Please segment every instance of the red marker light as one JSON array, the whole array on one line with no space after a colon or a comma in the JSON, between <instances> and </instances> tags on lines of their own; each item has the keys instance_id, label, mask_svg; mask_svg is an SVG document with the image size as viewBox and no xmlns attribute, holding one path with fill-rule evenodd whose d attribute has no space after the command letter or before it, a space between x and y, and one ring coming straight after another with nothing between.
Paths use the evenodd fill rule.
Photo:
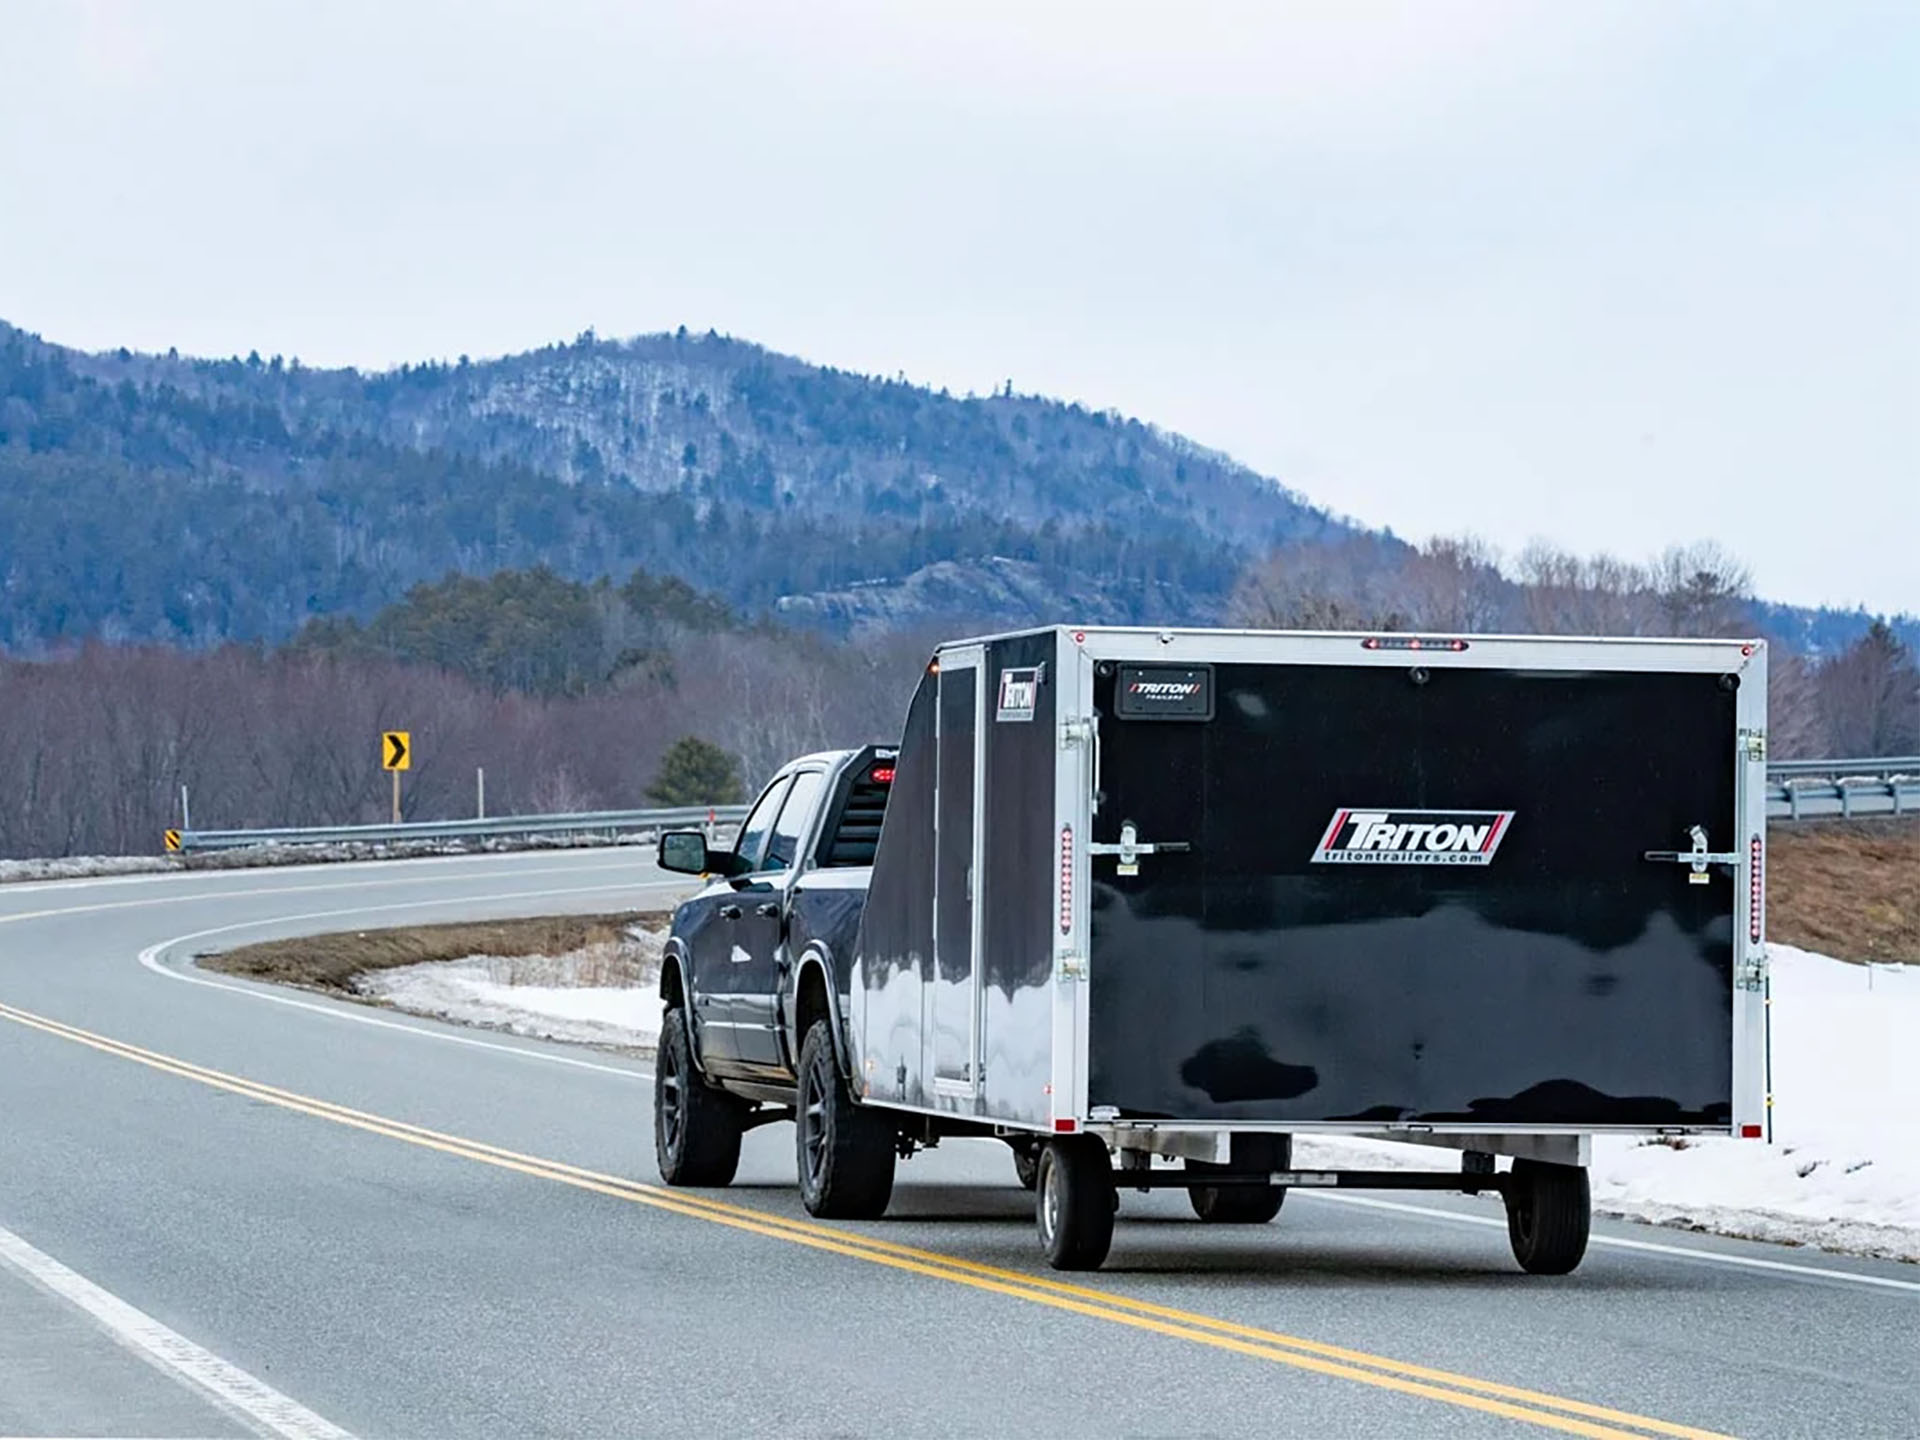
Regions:
<instances>
[{"instance_id":1,"label":"red marker light","mask_svg":"<svg viewBox=\"0 0 1920 1440\"><path fill-rule=\"evenodd\" d=\"M873 783L887 785L893 783L896 773L894 767L884 766L872 768L870 776Z\"/></svg>"},{"instance_id":2,"label":"red marker light","mask_svg":"<svg viewBox=\"0 0 1920 1440\"><path fill-rule=\"evenodd\" d=\"M1056 1118L1053 1123L1053 1128L1056 1133L1074 1133L1077 1129L1077 1120L1070 1117Z\"/></svg>"},{"instance_id":3,"label":"red marker light","mask_svg":"<svg viewBox=\"0 0 1920 1440\"><path fill-rule=\"evenodd\" d=\"M1740 1138L1747 1139L1753 1139L1762 1138L1763 1131L1761 1126L1757 1124L1743 1124L1740 1130Z\"/></svg>"},{"instance_id":4,"label":"red marker light","mask_svg":"<svg viewBox=\"0 0 1920 1440\"><path fill-rule=\"evenodd\" d=\"M1073 908L1073 842L1071 825L1063 825L1060 838L1060 853L1059 930L1064 935L1071 931Z\"/></svg>"},{"instance_id":5,"label":"red marker light","mask_svg":"<svg viewBox=\"0 0 1920 1440\"><path fill-rule=\"evenodd\" d=\"M1402 650L1414 652L1437 649L1457 653L1466 651L1470 646L1466 639L1391 635L1382 637L1372 636L1364 638L1359 642L1364 650Z\"/></svg>"}]
</instances>

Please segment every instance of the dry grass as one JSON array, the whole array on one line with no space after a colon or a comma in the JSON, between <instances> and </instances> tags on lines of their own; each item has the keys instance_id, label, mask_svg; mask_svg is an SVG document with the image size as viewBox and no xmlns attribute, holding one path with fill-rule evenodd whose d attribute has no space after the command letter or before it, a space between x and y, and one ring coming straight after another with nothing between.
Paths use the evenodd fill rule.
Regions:
<instances>
[{"instance_id":1,"label":"dry grass","mask_svg":"<svg viewBox=\"0 0 1920 1440\"><path fill-rule=\"evenodd\" d=\"M1920 819L1816 822L1769 827L1767 926L1770 938L1851 961L1920 963Z\"/></svg>"},{"instance_id":2,"label":"dry grass","mask_svg":"<svg viewBox=\"0 0 1920 1440\"><path fill-rule=\"evenodd\" d=\"M597 958L589 967L611 984L633 983L625 977L630 962L622 944L628 926L663 929L671 918L655 911L598 916L553 916L333 933L293 940L269 941L202 957L199 964L224 973L352 994L352 979L359 972L484 955L515 972L518 957L561 957L582 950ZM502 973L509 983L546 983L537 958L518 968L526 973Z\"/></svg>"}]
</instances>

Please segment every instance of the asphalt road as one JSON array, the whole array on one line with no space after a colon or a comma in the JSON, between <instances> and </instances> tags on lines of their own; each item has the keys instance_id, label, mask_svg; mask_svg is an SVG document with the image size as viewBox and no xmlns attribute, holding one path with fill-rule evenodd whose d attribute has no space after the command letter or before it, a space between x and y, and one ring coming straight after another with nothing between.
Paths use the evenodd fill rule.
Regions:
<instances>
[{"instance_id":1,"label":"asphalt road","mask_svg":"<svg viewBox=\"0 0 1920 1440\"><path fill-rule=\"evenodd\" d=\"M1543 1429L1586 1435L1920 1436L1920 1269L1605 1222L1582 1270L1561 1280L1517 1272L1491 1204L1459 1198L1294 1195L1271 1228L1202 1228L1178 1193L1126 1194L1109 1268L1072 1280L1045 1270L1005 1149L991 1142L952 1143L903 1165L890 1217L862 1226L810 1222L793 1193L790 1125L750 1134L738 1183L722 1192L666 1191L653 1170L647 1067L618 1056L467 1032L197 973L191 953L276 935L456 918L664 904L677 888L631 852L576 852L0 887L0 1434L289 1435L1486 1435Z\"/></svg>"}]
</instances>

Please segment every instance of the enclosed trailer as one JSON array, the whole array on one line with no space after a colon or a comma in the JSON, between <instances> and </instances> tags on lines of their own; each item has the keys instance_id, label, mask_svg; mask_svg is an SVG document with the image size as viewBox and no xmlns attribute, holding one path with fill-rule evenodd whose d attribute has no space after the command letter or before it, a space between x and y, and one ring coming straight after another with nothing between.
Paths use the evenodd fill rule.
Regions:
<instances>
[{"instance_id":1,"label":"enclosed trailer","mask_svg":"<svg viewBox=\"0 0 1920 1440\"><path fill-rule=\"evenodd\" d=\"M1116 1187L1185 1186L1206 1219L1270 1219L1288 1188L1327 1185L1501 1191L1516 1255L1530 1271L1569 1271L1586 1248L1589 1136L1602 1134L1762 1136L1766 1123L1764 898L1766 651L1760 641L1329 634L1055 627L942 645L912 700L846 985L848 1070L859 1104L925 1117L930 1132L976 1128L1037 1146L1040 1232L1055 1265L1099 1265L1110 1243ZM1463 1151L1459 1172L1295 1170L1289 1137L1325 1133L1410 1141Z\"/></svg>"}]
</instances>

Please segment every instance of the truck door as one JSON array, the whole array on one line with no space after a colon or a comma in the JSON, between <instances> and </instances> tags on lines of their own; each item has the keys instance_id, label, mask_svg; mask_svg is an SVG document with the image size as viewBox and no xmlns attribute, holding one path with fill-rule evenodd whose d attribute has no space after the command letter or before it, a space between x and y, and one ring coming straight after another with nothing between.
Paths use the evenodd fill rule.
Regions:
<instances>
[{"instance_id":1,"label":"truck door","mask_svg":"<svg viewBox=\"0 0 1920 1440\"><path fill-rule=\"evenodd\" d=\"M978 1092L978 968L980 834L978 757L984 648L973 646L946 650L940 658L936 753L934 929L934 979L931 1004L934 1087L938 1094L970 1096Z\"/></svg>"},{"instance_id":2,"label":"truck door","mask_svg":"<svg viewBox=\"0 0 1920 1440\"><path fill-rule=\"evenodd\" d=\"M788 958L786 953L787 895L798 875L804 841L810 833L824 786L822 771L799 771L783 803L758 869L737 892L736 901L741 913L734 923L736 944L745 955L732 966L731 1016L739 1060L744 1065L785 1073L776 1027L778 990Z\"/></svg>"},{"instance_id":3,"label":"truck door","mask_svg":"<svg viewBox=\"0 0 1920 1440\"><path fill-rule=\"evenodd\" d=\"M740 830L733 852L747 865L746 874L715 882L686 905L699 908L695 925L686 927L692 962L693 1014L702 1066L731 1072L741 1064L735 996L741 985L740 973L752 957L746 947L748 908L767 898L742 895L761 866L777 814L792 782L783 774L760 796Z\"/></svg>"}]
</instances>

